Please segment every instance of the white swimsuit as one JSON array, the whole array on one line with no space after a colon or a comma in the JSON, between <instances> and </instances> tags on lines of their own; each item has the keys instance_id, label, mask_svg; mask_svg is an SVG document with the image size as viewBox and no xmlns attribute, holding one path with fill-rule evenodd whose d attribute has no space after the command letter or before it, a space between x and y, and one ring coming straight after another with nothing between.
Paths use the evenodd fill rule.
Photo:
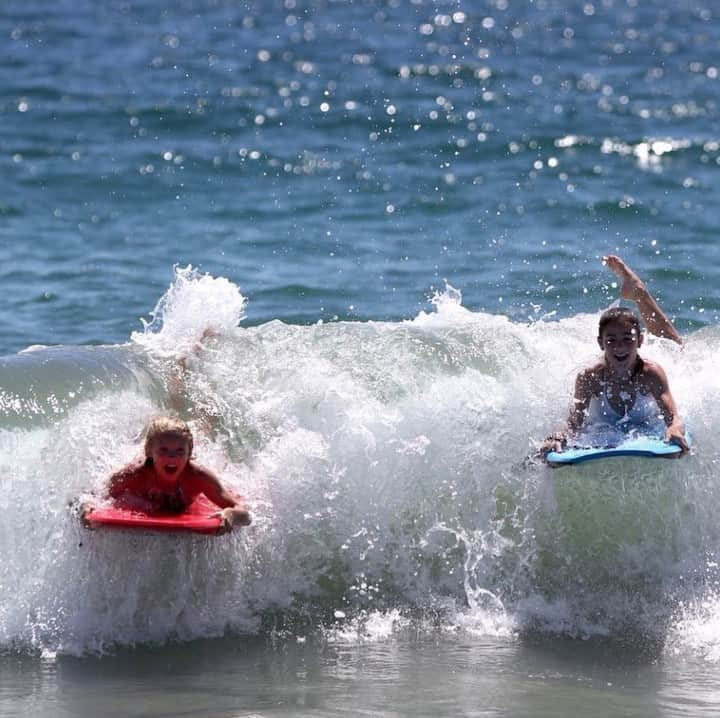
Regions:
<instances>
[{"instance_id":1,"label":"white swimsuit","mask_svg":"<svg viewBox=\"0 0 720 718\"><path fill-rule=\"evenodd\" d=\"M664 417L655 399L650 395L637 392L635 400L632 406L624 415L617 412L609 402L604 388L600 395L591 399L583 426L578 437L581 444L587 442L591 445L614 445L626 438L628 433L663 437L665 429Z\"/></svg>"},{"instance_id":2,"label":"white swimsuit","mask_svg":"<svg viewBox=\"0 0 720 718\"><path fill-rule=\"evenodd\" d=\"M588 410L586 419L584 423L591 425L601 424L608 425L637 426L654 425L659 421L663 421L663 416L654 397L638 392L633 405L624 415L619 414L610 403L604 389L598 397L592 397Z\"/></svg>"}]
</instances>

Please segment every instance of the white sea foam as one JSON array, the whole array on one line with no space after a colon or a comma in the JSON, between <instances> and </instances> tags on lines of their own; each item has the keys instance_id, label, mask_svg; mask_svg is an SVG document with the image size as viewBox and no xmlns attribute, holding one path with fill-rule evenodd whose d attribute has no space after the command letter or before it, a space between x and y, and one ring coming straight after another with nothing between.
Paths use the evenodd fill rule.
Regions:
<instances>
[{"instance_id":1,"label":"white sea foam","mask_svg":"<svg viewBox=\"0 0 720 718\"><path fill-rule=\"evenodd\" d=\"M679 607L679 618L674 625L668 640L668 653L685 656L698 656L712 663L720 663L720 599L716 592L717 586L714 591L702 594L695 598L682 602ZM718 567L713 564L713 570Z\"/></svg>"},{"instance_id":2,"label":"white sea foam","mask_svg":"<svg viewBox=\"0 0 720 718\"><path fill-rule=\"evenodd\" d=\"M151 313L152 321L143 321L144 331L132 333L133 341L149 349L154 355L173 358L192 355L205 334L224 334L235 328L245 316L246 299L241 293L238 287L228 280L201 273L191 266L176 267L174 280Z\"/></svg>"}]
</instances>

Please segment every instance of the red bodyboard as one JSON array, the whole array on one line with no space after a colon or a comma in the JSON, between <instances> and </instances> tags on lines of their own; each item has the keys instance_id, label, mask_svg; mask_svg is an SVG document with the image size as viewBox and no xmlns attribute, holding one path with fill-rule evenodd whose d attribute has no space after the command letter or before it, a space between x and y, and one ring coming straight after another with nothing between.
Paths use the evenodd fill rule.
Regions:
<instances>
[{"instance_id":1,"label":"red bodyboard","mask_svg":"<svg viewBox=\"0 0 720 718\"><path fill-rule=\"evenodd\" d=\"M175 532L191 532L205 534L216 534L221 526L221 519L217 517L210 517L212 513L219 510L218 506L201 494L181 513L158 512L146 513L116 506L101 507L95 508L85 514L85 522L92 528L117 528L146 531Z\"/></svg>"}]
</instances>

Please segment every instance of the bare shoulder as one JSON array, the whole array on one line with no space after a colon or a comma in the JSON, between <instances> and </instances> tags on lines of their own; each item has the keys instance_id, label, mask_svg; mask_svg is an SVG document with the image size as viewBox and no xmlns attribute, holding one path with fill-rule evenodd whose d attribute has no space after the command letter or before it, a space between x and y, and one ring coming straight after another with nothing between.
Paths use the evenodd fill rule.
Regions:
<instances>
[{"instance_id":1,"label":"bare shoulder","mask_svg":"<svg viewBox=\"0 0 720 718\"><path fill-rule=\"evenodd\" d=\"M577 376L577 382L583 386L593 390L598 387L602 379L605 367L604 363L600 361L582 370Z\"/></svg>"},{"instance_id":2,"label":"bare shoulder","mask_svg":"<svg viewBox=\"0 0 720 718\"><path fill-rule=\"evenodd\" d=\"M651 360L643 359L643 364L641 374L642 381L646 383L650 387L664 387L668 382L666 374L661 365Z\"/></svg>"},{"instance_id":3,"label":"bare shoulder","mask_svg":"<svg viewBox=\"0 0 720 718\"><path fill-rule=\"evenodd\" d=\"M123 467L111 475L109 481L109 493L111 497L118 498L123 492L139 490L144 484L150 470L145 464L144 460L139 459Z\"/></svg>"},{"instance_id":4,"label":"bare shoulder","mask_svg":"<svg viewBox=\"0 0 720 718\"><path fill-rule=\"evenodd\" d=\"M133 478L143 476L147 469L144 459L139 458L114 472L110 478L111 482L133 479Z\"/></svg>"},{"instance_id":5,"label":"bare shoulder","mask_svg":"<svg viewBox=\"0 0 720 718\"><path fill-rule=\"evenodd\" d=\"M643 374L647 373L648 375L655 374L664 374L664 370L660 364L653 360L642 358L642 372Z\"/></svg>"},{"instance_id":6,"label":"bare shoulder","mask_svg":"<svg viewBox=\"0 0 720 718\"><path fill-rule=\"evenodd\" d=\"M188 474L188 478L193 482L203 485L210 483L214 485L219 485L219 480L215 473L209 469L193 461L190 461L187 468Z\"/></svg>"},{"instance_id":7,"label":"bare shoulder","mask_svg":"<svg viewBox=\"0 0 720 718\"><path fill-rule=\"evenodd\" d=\"M191 461L189 468L189 472L187 476L188 483L187 487L192 494L204 493L207 498L222 507L232 507L237 505L237 498L231 493L226 490L218 476L210 470Z\"/></svg>"}]
</instances>

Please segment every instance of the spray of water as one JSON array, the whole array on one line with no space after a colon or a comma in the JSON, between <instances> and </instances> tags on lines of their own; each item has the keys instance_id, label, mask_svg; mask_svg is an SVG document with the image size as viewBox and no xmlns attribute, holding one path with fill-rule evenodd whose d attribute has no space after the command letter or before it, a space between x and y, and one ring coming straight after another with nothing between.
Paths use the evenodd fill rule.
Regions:
<instances>
[{"instance_id":1,"label":"spray of water","mask_svg":"<svg viewBox=\"0 0 720 718\"><path fill-rule=\"evenodd\" d=\"M660 339L646 342L645 354L663 364L695 440L695 454L679 461L616 461L553 471L532 458L539 440L564 419L575 373L594 357L595 316L580 315L559 321L524 324L463 308L459 292L449 287L434 299L432 310L400 323L349 322L296 326L275 322L243 329L245 299L231 282L183 269L158 304L149 323L125 347L105 348L100 367L120 366L149 380L101 380L95 391L78 397L51 419L24 409L0 433L2 448L0 544L7 562L0 588L0 646L24 650L86 652L127 644L283 628L301 634L321 624L330 640L373 639L412 625L503 636L526 630L554 631L583 636L621 631L660 632L674 650L718 656L717 623L717 453L712 440L719 418L720 377L713 367L719 335L711 329L690 337L684 350ZM87 493L101 494L108 474L139 452L138 434L149 416L169 406L167 378L178 357L191 357L183 374L180 409L194 424L197 458L248 499L255 519L252 527L218 538L87 532L78 522L72 504ZM21 369L52 388L63 371L35 360ZM103 374L78 351L73 356L80 381Z\"/></svg>"}]
</instances>

